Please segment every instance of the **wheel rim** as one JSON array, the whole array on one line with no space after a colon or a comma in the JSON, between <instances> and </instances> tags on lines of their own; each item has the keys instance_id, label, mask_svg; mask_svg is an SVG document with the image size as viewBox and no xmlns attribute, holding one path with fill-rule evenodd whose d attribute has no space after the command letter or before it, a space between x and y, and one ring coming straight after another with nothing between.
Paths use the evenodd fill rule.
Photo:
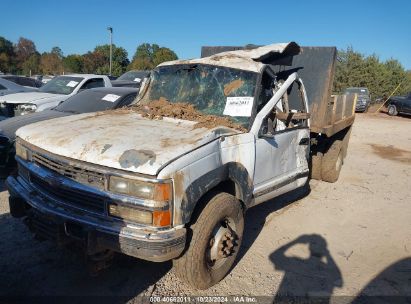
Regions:
<instances>
[{"instance_id":1,"label":"wheel rim","mask_svg":"<svg viewBox=\"0 0 411 304\"><path fill-rule=\"evenodd\" d=\"M391 105L388 110L388 113L391 115L395 114L394 113L394 109Z\"/></svg>"},{"instance_id":2,"label":"wheel rim","mask_svg":"<svg viewBox=\"0 0 411 304\"><path fill-rule=\"evenodd\" d=\"M238 237L234 220L229 217L224 218L224 219L217 223L212 232L207 252L207 262L209 267L214 268L218 268L222 266L236 251L238 246Z\"/></svg>"}]
</instances>

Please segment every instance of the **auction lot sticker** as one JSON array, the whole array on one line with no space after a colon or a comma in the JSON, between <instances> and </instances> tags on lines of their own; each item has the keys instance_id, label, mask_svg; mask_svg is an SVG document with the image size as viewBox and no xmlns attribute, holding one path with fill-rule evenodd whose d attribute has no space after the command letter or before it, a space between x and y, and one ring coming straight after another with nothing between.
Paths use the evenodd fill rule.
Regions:
<instances>
[{"instance_id":1,"label":"auction lot sticker","mask_svg":"<svg viewBox=\"0 0 411 304\"><path fill-rule=\"evenodd\" d=\"M70 87L74 87L80 82L74 81L69 81L66 86Z\"/></svg>"},{"instance_id":2,"label":"auction lot sticker","mask_svg":"<svg viewBox=\"0 0 411 304\"><path fill-rule=\"evenodd\" d=\"M102 99L103 100L111 102L115 102L119 97L120 99L120 96L113 94L109 94L105 95Z\"/></svg>"},{"instance_id":3,"label":"auction lot sticker","mask_svg":"<svg viewBox=\"0 0 411 304\"><path fill-rule=\"evenodd\" d=\"M251 115L253 104L253 97L227 97L227 99L223 115L226 115L236 117L250 117Z\"/></svg>"}]
</instances>

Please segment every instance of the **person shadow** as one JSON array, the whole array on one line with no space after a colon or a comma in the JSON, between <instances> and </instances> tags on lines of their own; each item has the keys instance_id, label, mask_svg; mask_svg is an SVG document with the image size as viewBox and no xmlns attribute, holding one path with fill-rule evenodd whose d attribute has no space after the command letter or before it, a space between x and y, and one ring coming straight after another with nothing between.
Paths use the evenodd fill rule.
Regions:
<instances>
[{"instance_id":1,"label":"person shadow","mask_svg":"<svg viewBox=\"0 0 411 304\"><path fill-rule=\"evenodd\" d=\"M340 271L328 249L326 240L322 236L315 234L310 235L303 235L275 250L269 257L276 270L284 271L284 276L275 297L274 303L288 303L293 300L308 300L317 303L328 303L335 287L343 287L343 279ZM289 249L299 244L308 245L310 255L307 259L294 256L287 256L286 253Z\"/></svg>"}]
</instances>

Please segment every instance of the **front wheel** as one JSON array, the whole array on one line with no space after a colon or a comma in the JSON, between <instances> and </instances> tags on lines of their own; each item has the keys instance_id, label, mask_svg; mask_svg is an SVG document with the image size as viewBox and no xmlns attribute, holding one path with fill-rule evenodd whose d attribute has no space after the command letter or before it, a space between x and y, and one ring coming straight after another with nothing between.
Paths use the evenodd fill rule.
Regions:
<instances>
[{"instance_id":1,"label":"front wheel","mask_svg":"<svg viewBox=\"0 0 411 304\"><path fill-rule=\"evenodd\" d=\"M182 280L194 287L198 289L207 289L222 280L228 273L233 265L241 244L243 234L244 224L243 210L240 202L232 195L222 192L210 196L206 205L191 228L192 236L188 249L183 256L173 261L175 271Z\"/></svg>"},{"instance_id":2,"label":"front wheel","mask_svg":"<svg viewBox=\"0 0 411 304\"><path fill-rule=\"evenodd\" d=\"M398 113L395 106L393 105L389 105L387 110L389 115L392 116L394 116L398 114Z\"/></svg>"}]
</instances>

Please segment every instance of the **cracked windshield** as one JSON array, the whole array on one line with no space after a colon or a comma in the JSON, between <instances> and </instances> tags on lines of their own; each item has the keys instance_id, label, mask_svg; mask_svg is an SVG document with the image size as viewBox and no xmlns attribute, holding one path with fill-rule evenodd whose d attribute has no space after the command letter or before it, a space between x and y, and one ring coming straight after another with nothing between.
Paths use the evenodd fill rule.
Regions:
<instances>
[{"instance_id":1,"label":"cracked windshield","mask_svg":"<svg viewBox=\"0 0 411 304\"><path fill-rule=\"evenodd\" d=\"M196 64L189 65L167 66L159 68L153 72L150 84L147 92L139 104L145 104L160 100L165 100L171 103L185 103L193 105L196 110L204 115L211 115L223 117L227 117L235 123L247 129L249 122L249 115L235 116L235 113L228 116L223 114L226 108L226 104L230 97L248 97L252 102L255 90L257 79L257 73L228 68Z\"/></svg>"}]
</instances>

